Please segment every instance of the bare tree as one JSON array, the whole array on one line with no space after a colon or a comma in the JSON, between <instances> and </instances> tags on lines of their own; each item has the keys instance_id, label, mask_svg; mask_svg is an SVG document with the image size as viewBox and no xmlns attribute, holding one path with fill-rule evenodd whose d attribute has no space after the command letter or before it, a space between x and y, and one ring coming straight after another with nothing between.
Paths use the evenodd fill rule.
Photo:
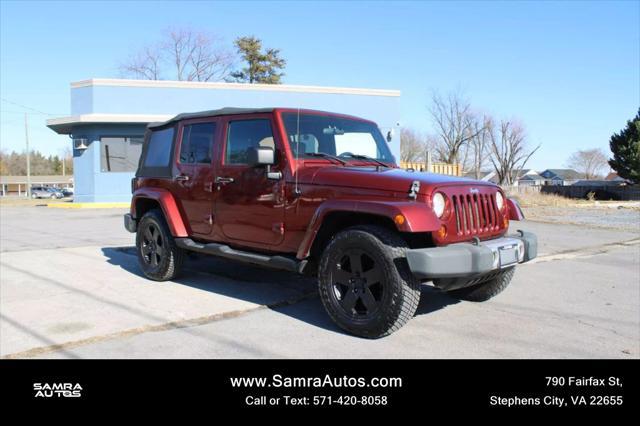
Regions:
<instances>
[{"instance_id":1,"label":"bare tree","mask_svg":"<svg viewBox=\"0 0 640 426\"><path fill-rule=\"evenodd\" d=\"M490 159L501 185L512 185L529 159L540 147L539 145L531 151L527 150L526 135L523 125L517 122L513 122L502 120L498 129L492 123L488 133L490 142L489 146L490 154Z\"/></svg>"},{"instance_id":2,"label":"bare tree","mask_svg":"<svg viewBox=\"0 0 640 426\"><path fill-rule=\"evenodd\" d=\"M120 66L120 70L123 75L134 77L138 79L155 80L161 79L162 55L162 49L157 45L153 46L145 46L137 53L131 56L128 61L124 63Z\"/></svg>"},{"instance_id":3,"label":"bare tree","mask_svg":"<svg viewBox=\"0 0 640 426\"><path fill-rule=\"evenodd\" d=\"M607 156L602 149L592 149L588 150L580 150L572 154L567 161L567 166L583 174L585 179L594 179L600 176L602 171L608 166Z\"/></svg>"},{"instance_id":4,"label":"bare tree","mask_svg":"<svg viewBox=\"0 0 640 426\"><path fill-rule=\"evenodd\" d=\"M194 30L189 28L172 28L165 31L160 42L146 46L119 67L123 75L144 79L161 80L166 70L171 70L169 78L181 81L218 81L226 79L231 74L235 56L231 51L220 46L221 42L217 37L207 32Z\"/></svg>"},{"instance_id":5,"label":"bare tree","mask_svg":"<svg viewBox=\"0 0 640 426\"><path fill-rule=\"evenodd\" d=\"M400 136L400 153L401 161L410 163L423 162L425 161L425 156L427 147L421 136L415 130L408 128L402 128Z\"/></svg>"},{"instance_id":6,"label":"bare tree","mask_svg":"<svg viewBox=\"0 0 640 426\"><path fill-rule=\"evenodd\" d=\"M460 92L451 92L445 98L434 92L431 99L431 104L429 111L439 140L437 150L440 160L451 164L458 162L461 150L467 142L477 136L477 132L473 125L474 121L470 103Z\"/></svg>"},{"instance_id":7,"label":"bare tree","mask_svg":"<svg viewBox=\"0 0 640 426\"><path fill-rule=\"evenodd\" d=\"M482 171L488 163L490 139L490 131L493 126L493 118L487 114L475 114L471 116L471 125L470 129L472 136L467 143L463 146L462 163L464 170L473 172L475 179L480 179Z\"/></svg>"}]
</instances>

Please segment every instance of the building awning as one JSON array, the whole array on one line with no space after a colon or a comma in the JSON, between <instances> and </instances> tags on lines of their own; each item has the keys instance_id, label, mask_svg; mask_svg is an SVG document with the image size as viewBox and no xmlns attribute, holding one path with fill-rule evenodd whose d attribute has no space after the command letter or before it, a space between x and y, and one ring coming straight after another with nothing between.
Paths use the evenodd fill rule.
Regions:
<instances>
[{"instance_id":1,"label":"building awning","mask_svg":"<svg viewBox=\"0 0 640 426\"><path fill-rule=\"evenodd\" d=\"M71 134L74 126L86 124L114 123L123 124L147 124L153 122L159 122L168 120L175 115L157 114L152 115L140 114L106 114L92 113L73 116L60 117L47 120L47 127L59 134Z\"/></svg>"},{"instance_id":2,"label":"building awning","mask_svg":"<svg viewBox=\"0 0 640 426\"><path fill-rule=\"evenodd\" d=\"M73 183L73 176L71 175L61 176L63 175L32 175L30 178L31 184L66 184ZM27 176L14 176L0 176L0 184L27 184L28 181Z\"/></svg>"}]
</instances>

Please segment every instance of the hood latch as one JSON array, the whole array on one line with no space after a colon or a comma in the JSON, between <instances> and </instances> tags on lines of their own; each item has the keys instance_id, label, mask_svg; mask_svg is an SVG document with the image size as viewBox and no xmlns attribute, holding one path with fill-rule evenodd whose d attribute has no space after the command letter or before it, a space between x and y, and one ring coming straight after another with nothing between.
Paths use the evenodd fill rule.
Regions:
<instances>
[{"instance_id":1,"label":"hood latch","mask_svg":"<svg viewBox=\"0 0 640 426\"><path fill-rule=\"evenodd\" d=\"M414 200L418 198L417 197L420 187L420 182L416 180L412 182L408 195L409 198Z\"/></svg>"}]
</instances>

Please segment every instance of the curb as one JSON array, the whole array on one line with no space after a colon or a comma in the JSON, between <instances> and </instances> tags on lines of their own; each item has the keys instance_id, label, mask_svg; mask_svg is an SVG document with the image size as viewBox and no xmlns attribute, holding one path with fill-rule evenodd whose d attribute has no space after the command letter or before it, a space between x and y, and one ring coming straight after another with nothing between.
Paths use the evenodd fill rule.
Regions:
<instances>
[{"instance_id":1,"label":"curb","mask_svg":"<svg viewBox=\"0 0 640 426\"><path fill-rule=\"evenodd\" d=\"M72 209L95 208L126 208L130 207L130 203L126 202L97 202L77 203L72 203L57 203L45 204L49 208Z\"/></svg>"}]
</instances>

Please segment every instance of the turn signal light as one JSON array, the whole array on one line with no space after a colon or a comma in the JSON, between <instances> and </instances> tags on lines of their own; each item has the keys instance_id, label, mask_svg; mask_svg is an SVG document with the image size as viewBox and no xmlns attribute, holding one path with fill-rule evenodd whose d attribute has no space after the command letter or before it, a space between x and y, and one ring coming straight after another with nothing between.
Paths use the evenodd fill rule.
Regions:
<instances>
[{"instance_id":1,"label":"turn signal light","mask_svg":"<svg viewBox=\"0 0 640 426\"><path fill-rule=\"evenodd\" d=\"M399 226L404 224L406 220L404 216L400 214L399 214L394 217L394 222Z\"/></svg>"},{"instance_id":2,"label":"turn signal light","mask_svg":"<svg viewBox=\"0 0 640 426\"><path fill-rule=\"evenodd\" d=\"M509 224L509 220L507 216L505 215L503 218L503 223L505 228L508 228Z\"/></svg>"},{"instance_id":3,"label":"turn signal light","mask_svg":"<svg viewBox=\"0 0 640 426\"><path fill-rule=\"evenodd\" d=\"M446 237L447 233L447 229L445 225L441 225L436 234L440 239L444 239Z\"/></svg>"}]
</instances>

